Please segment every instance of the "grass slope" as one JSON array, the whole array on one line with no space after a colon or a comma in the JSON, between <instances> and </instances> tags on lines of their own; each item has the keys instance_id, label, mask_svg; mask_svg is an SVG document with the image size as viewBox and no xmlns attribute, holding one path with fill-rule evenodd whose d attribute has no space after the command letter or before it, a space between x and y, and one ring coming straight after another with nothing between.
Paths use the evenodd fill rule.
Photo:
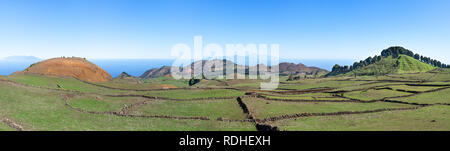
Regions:
<instances>
[{"instance_id":1,"label":"grass slope","mask_svg":"<svg viewBox=\"0 0 450 151\"><path fill-rule=\"evenodd\" d=\"M417 67L422 65L404 56L394 59L385 57L384 64L399 62L395 72L413 71L418 73L403 73L378 76L336 77L303 79L294 81L286 81L287 77L281 77L280 90L264 91L258 89L260 80L205 80L198 84L191 87L185 85L187 81L179 81L164 77L148 79L141 81L123 79L101 83L101 84L115 87L137 89L159 88L164 84L180 87L188 87L192 89L138 91L109 89L86 83L73 78L53 77L36 75L18 74L11 76L0 76L0 120L6 118L21 126L26 130L162 130L187 130L191 131L226 130L232 131L245 130L257 130L251 122L222 122L214 119L221 117L232 119L246 119L236 100L238 96L244 96L246 92L253 92L273 99L300 100L347 100L332 95L327 92L345 90L351 92L342 92L347 97L368 101L381 99L385 97L402 96L414 93L399 92L395 90L425 91L446 87L450 82L450 70L439 68L426 72L427 68ZM268 122L278 127L282 130L449 130L449 105L435 105L414 110L392 111L352 115L309 117ZM254 117L258 119L262 118L307 112L312 113L327 113L334 112L371 110L385 108L400 108L414 106L409 104L380 102L364 103L336 102L290 102L274 101L251 97L244 97L243 100ZM66 106L62 96L72 96L68 102L71 106L88 111L118 111L124 107L144 101L148 102L123 111L131 114L144 115L199 116L210 117L210 121L132 117L124 117L106 114L91 114L78 111ZM392 100L415 103L449 103L450 88L434 92L429 92L408 96L404 98L388 98ZM155 101L140 97L112 97L107 95L136 94L159 97ZM4 123L0 122L0 130L14 130ZM411 84L420 84L416 81L425 81L421 84L439 84L430 86L410 85ZM324 92L297 91L298 90L318 89ZM235 90L226 88L245 88L245 90ZM211 89L199 89L195 87L211 87ZM164 98L178 99L180 100L164 100ZM16 82L9 82L4 80L11 80ZM384 87L393 89L379 89Z\"/></svg>"},{"instance_id":2,"label":"grass slope","mask_svg":"<svg viewBox=\"0 0 450 151\"><path fill-rule=\"evenodd\" d=\"M143 92L144 95L162 97L174 99L192 99L211 98L232 97L234 97L243 96L245 92L241 91L226 89L218 89L206 90L198 89L194 89L192 90L169 90L171 91L162 90L146 92Z\"/></svg>"},{"instance_id":3,"label":"grass slope","mask_svg":"<svg viewBox=\"0 0 450 151\"><path fill-rule=\"evenodd\" d=\"M409 95L410 93L405 92L401 92L390 90L383 89L379 90L369 89L370 90L356 91L355 91L344 94L344 96L354 99L357 99L365 101L375 100L379 100L385 98L385 97L389 97L400 96Z\"/></svg>"},{"instance_id":4,"label":"grass slope","mask_svg":"<svg viewBox=\"0 0 450 151\"><path fill-rule=\"evenodd\" d=\"M311 131L364 131L368 130L373 131L421 131L425 130L436 131L446 131L450 130L450 116L447 116L450 110L450 106L441 106L437 105L437 106L424 107L417 110L397 111L389 111L385 112L364 114L317 117L310 117L277 121L273 124L278 126L282 130L298 131L302 130Z\"/></svg>"},{"instance_id":5,"label":"grass slope","mask_svg":"<svg viewBox=\"0 0 450 151\"><path fill-rule=\"evenodd\" d=\"M36 87L47 88L55 89L68 90L83 92L101 93L106 94L116 94L125 92L127 91L107 89L95 86L88 84L74 78L70 77L62 77L48 76L32 74L17 74L19 75L9 76L8 79L19 83L20 83Z\"/></svg>"},{"instance_id":6,"label":"grass slope","mask_svg":"<svg viewBox=\"0 0 450 151\"><path fill-rule=\"evenodd\" d=\"M369 103L346 103L324 102L288 102L274 101L254 100L244 99L245 102L255 116L259 118L264 118L271 117L280 116L288 114L305 113L327 113L345 111L359 111L380 109L389 108L399 108L412 107L414 106L403 104L398 104L381 102Z\"/></svg>"},{"instance_id":7,"label":"grass slope","mask_svg":"<svg viewBox=\"0 0 450 151\"><path fill-rule=\"evenodd\" d=\"M123 107L131 105L131 104L145 101L145 99L144 98L124 97L117 98L113 97L105 97L95 96L97 97L89 96L76 96L69 101L68 100L68 104L76 108L82 109L86 111L104 112L111 111L120 111Z\"/></svg>"},{"instance_id":8,"label":"grass slope","mask_svg":"<svg viewBox=\"0 0 450 151\"><path fill-rule=\"evenodd\" d=\"M229 122L190 120L158 119L160 118L136 118L120 117L112 115L101 115L84 113L72 110L63 104L65 103L60 96L62 92L58 92L44 89L33 88L11 85L2 83L0 86L0 113L22 126L26 130L80 130L84 131L95 130L106 130L110 131L125 130L147 130L170 131L182 131L186 130L193 131L200 130L204 131L217 130L245 130L249 131L256 130L254 126L250 123ZM8 128L3 125L1 129Z\"/></svg>"},{"instance_id":9,"label":"grass slope","mask_svg":"<svg viewBox=\"0 0 450 151\"><path fill-rule=\"evenodd\" d=\"M431 65L424 63L411 57L404 55L400 55L398 59L399 64L398 66L397 73L409 73L426 72L432 70L436 68Z\"/></svg>"},{"instance_id":10,"label":"grass slope","mask_svg":"<svg viewBox=\"0 0 450 151\"><path fill-rule=\"evenodd\" d=\"M145 105L138 107L132 111L132 114L143 115L159 115L182 116L197 116L208 117L214 120L221 117L232 119L245 119L244 113L242 115L242 110L237 103L235 99L231 99L229 100L213 100L191 101L165 101L161 100L153 101L149 102Z\"/></svg>"},{"instance_id":11,"label":"grass slope","mask_svg":"<svg viewBox=\"0 0 450 151\"><path fill-rule=\"evenodd\" d=\"M403 98L397 98L393 100L395 100L407 102L412 103L432 104L439 103L445 103L450 104L450 88L442 90L436 92L421 94L416 95L411 97Z\"/></svg>"},{"instance_id":12,"label":"grass slope","mask_svg":"<svg viewBox=\"0 0 450 151\"><path fill-rule=\"evenodd\" d=\"M355 73L359 75L377 75L394 74L413 73L417 73L426 72L432 70L436 68L431 65L427 64L408 56L404 55L399 55L399 57L395 58L391 56L386 58L383 58L379 61L375 63L355 70L347 73L344 75L351 76Z\"/></svg>"}]
</instances>

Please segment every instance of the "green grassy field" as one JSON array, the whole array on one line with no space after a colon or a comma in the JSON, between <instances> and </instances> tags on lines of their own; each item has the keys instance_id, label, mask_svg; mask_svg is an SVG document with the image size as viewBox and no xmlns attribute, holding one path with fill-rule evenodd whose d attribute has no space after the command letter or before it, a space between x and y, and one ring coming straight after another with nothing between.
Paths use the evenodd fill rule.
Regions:
<instances>
[{"instance_id":1,"label":"green grassy field","mask_svg":"<svg viewBox=\"0 0 450 151\"><path fill-rule=\"evenodd\" d=\"M391 56L384 58L383 58L379 61L373 64L360 68L357 69L351 72L346 73L345 75L347 76L351 76L355 74L360 75L378 75L395 74L416 73L423 73L432 70L436 68L431 65L424 63L406 55L399 55L398 59Z\"/></svg>"},{"instance_id":2,"label":"green grassy field","mask_svg":"<svg viewBox=\"0 0 450 151\"><path fill-rule=\"evenodd\" d=\"M171 85L176 87L181 88L189 87L188 82L188 80L173 80L172 78L162 77L157 77L159 78L155 78L147 79L143 80L143 83L148 84L146 83L155 84L162 84Z\"/></svg>"},{"instance_id":3,"label":"green grassy field","mask_svg":"<svg viewBox=\"0 0 450 151\"><path fill-rule=\"evenodd\" d=\"M286 81L287 77L281 77L279 89L271 91L258 90L261 80L204 80L193 86L189 86L186 80L177 81L166 77L141 80L131 79L116 79L110 82L92 84L68 77L50 77L35 75L16 74L12 76L0 76L0 120L8 119L21 126L25 130L104 130L159 130L163 131L170 130L187 131L210 130L251 131L257 130L255 124L246 120L248 116L238 102L236 98L241 97L254 119L261 120L266 118L279 117L304 113L339 113L343 115L333 115L294 117L261 122L275 126L282 130L450 130L450 120L447 115L450 111L449 103L450 89L442 89L450 86L449 77L450 70L445 69L419 73L391 74L383 76L342 76L338 77L302 79L295 81ZM0 130L16 130L4 122L0 122ZM409 103L432 104L424 107ZM400 102L383 102L383 98ZM387 109L405 109L409 110L388 111ZM362 111L371 111L378 110L374 113L362 113ZM350 99L360 100L367 103L358 102ZM415 93L400 92L406 90ZM338 91L337 95L330 92ZM172 87L163 89L166 85ZM147 98L140 95L157 98ZM356 111L358 114L348 114ZM131 90L118 90L119 88ZM423 86L416 84L428 84ZM421 107L416 109L412 107Z\"/></svg>"},{"instance_id":4,"label":"green grassy field","mask_svg":"<svg viewBox=\"0 0 450 151\"><path fill-rule=\"evenodd\" d=\"M433 65L426 64L415 59L411 57L404 55L400 55L398 61L399 62L398 66L397 73L409 73L426 72L435 69L436 67L431 66Z\"/></svg>"},{"instance_id":5,"label":"green grassy field","mask_svg":"<svg viewBox=\"0 0 450 151\"><path fill-rule=\"evenodd\" d=\"M171 101L152 101L148 103L133 110L131 114L144 115L159 115L182 116L195 116L208 117L212 119L216 119L220 117L224 118L233 119L245 119L245 117L242 113L241 109L234 99L229 100L213 100L191 101L183 101L179 102Z\"/></svg>"},{"instance_id":6,"label":"green grassy field","mask_svg":"<svg viewBox=\"0 0 450 151\"><path fill-rule=\"evenodd\" d=\"M439 73L429 79L431 81L444 81L449 82L450 80L450 74L448 73Z\"/></svg>"},{"instance_id":7,"label":"green grassy field","mask_svg":"<svg viewBox=\"0 0 450 151\"><path fill-rule=\"evenodd\" d=\"M233 97L243 96L245 92L241 91L225 89L216 89L208 90L210 89L205 90L201 89L193 89L191 90L169 90L171 91L161 90L155 91L143 92L144 95L149 96L155 96L168 98L175 99L193 99L212 98Z\"/></svg>"},{"instance_id":8,"label":"green grassy field","mask_svg":"<svg viewBox=\"0 0 450 151\"><path fill-rule=\"evenodd\" d=\"M445 103L450 104L450 99L449 95L450 91L450 87L449 89L442 90L440 91L422 94L419 94L414 96L403 98L397 98L393 100L408 102L411 103L434 104L437 103Z\"/></svg>"},{"instance_id":9,"label":"green grassy field","mask_svg":"<svg viewBox=\"0 0 450 151\"><path fill-rule=\"evenodd\" d=\"M311 101L316 100L348 100L350 99L334 97L317 96L311 96L293 95L279 96L275 96L265 95L264 97L270 100L270 99L275 100L313 100Z\"/></svg>"},{"instance_id":10,"label":"green grassy field","mask_svg":"<svg viewBox=\"0 0 450 151\"><path fill-rule=\"evenodd\" d=\"M352 81L354 82L342 81L330 80L326 79L328 80L317 80L315 81L311 80L307 80L307 81L311 81L311 83L307 82L296 83L292 84L282 85L279 86L279 89L298 90L304 90L318 88L333 88L346 87L358 85L366 83L368 83L369 82L361 81Z\"/></svg>"},{"instance_id":11,"label":"green grassy field","mask_svg":"<svg viewBox=\"0 0 450 151\"><path fill-rule=\"evenodd\" d=\"M328 99L341 100L344 98L333 97L332 94L328 93L313 93L295 94L287 94L269 93L262 93L262 96L269 99L273 99L292 100L326 100Z\"/></svg>"},{"instance_id":12,"label":"green grassy field","mask_svg":"<svg viewBox=\"0 0 450 151\"><path fill-rule=\"evenodd\" d=\"M345 111L359 111L380 109L387 108L399 108L412 107L411 105L380 102L370 103L347 103L325 102L292 102L270 101L249 99L245 99L245 102L256 117L261 118L274 117L288 114L305 113L325 113Z\"/></svg>"},{"instance_id":13,"label":"green grassy field","mask_svg":"<svg viewBox=\"0 0 450 151\"><path fill-rule=\"evenodd\" d=\"M394 131L446 131L450 130L450 116L446 116L449 112L450 108L449 106L430 106L432 107L427 107L416 110L398 111L392 111L377 113L350 115L329 116L319 117L308 117L296 119L289 119L271 123L279 126L281 130L300 131L359 131L363 130L378 131L387 131L385 130Z\"/></svg>"},{"instance_id":14,"label":"green grassy field","mask_svg":"<svg viewBox=\"0 0 450 151\"><path fill-rule=\"evenodd\" d=\"M342 87L337 88L336 90L342 91L346 91L361 90L373 88L387 86L391 87L391 86L395 85L399 85L399 83L385 82L370 82L372 83L368 83L361 85L354 85L350 86Z\"/></svg>"},{"instance_id":15,"label":"green grassy field","mask_svg":"<svg viewBox=\"0 0 450 151\"><path fill-rule=\"evenodd\" d=\"M103 114L95 114L83 113L78 111L72 110L66 106L60 95L60 92L54 92L49 90L25 87L17 87L5 84L1 84L0 87L1 96L0 94L0 111L6 116L20 125L26 130L174 130L178 131L185 130L255 130L255 127L250 123L228 122L193 120L180 120L170 119L148 118L134 118Z\"/></svg>"},{"instance_id":16,"label":"green grassy field","mask_svg":"<svg viewBox=\"0 0 450 151\"><path fill-rule=\"evenodd\" d=\"M410 93L394 91L392 90L382 89L380 90L370 89L368 90L358 91L350 92L343 95L345 96L354 99L356 99L366 101L377 100L382 99L387 97L391 97L400 96L409 95Z\"/></svg>"},{"instance_id":17,"label":"green grassy field","mask_svg":"<svg viewBox=\"0 0 450 151\"><path fill-rule=\"evenodd\" d=\"M16 75L8 77L8 79L16 82L36 87L48 88L55 89L66 90L83 92L90 93L99 93L106 94L108 93L113 94L122 93L126 93L126 91L110 89L100 87L91 85L83 82L74 78L68 77L52 77L37 75L31 75L19 74L21 75Z\"/></svg>"},{"instance_id":18,"label":"green grassy field","mask_svg":"<svg viewBox=\"0 0 450 151\"><path fill-rule=\"evenodd\" d=\"M177 82L174 80L170 80L174 82L172 82L160 80L151 81L151 82L144 80L124 79L115 79L111 82L107 82L97 83L104 86L115 88L130 89L146 90L153 89L164 89L164 87L172 87L181 88L188 87L188 85L184 82Z\"/></svg>"},{"instance_id":19,"label":"green grassy field","mask_svg":"<svg viewBox=\"0 0 450 151\"><path fill-rule=\"evenodd\" d=\"M440 87L426 86L419 86L421 87L416 86L400 85L397 85L393 86L389 86L389 88L391 88L395 90L400 90L415 91L421 92L433 90L437 89Z\"/></svg>"},{"instance_id":20,"label":"green grassy field","mask_svg":"<svg viewBox=\"0 0 450 151\"><path fill-rule=\"evenodd\" d=\"M140 102L145 101L145 99L136 97L120 98L113 97L89 96L76 96L68 101L67 100L68 104L76 108L79 108L88 111L102 112L113 111L120 111L123 107L131 105L131 104Z\"/></svg>"}]
</instances>

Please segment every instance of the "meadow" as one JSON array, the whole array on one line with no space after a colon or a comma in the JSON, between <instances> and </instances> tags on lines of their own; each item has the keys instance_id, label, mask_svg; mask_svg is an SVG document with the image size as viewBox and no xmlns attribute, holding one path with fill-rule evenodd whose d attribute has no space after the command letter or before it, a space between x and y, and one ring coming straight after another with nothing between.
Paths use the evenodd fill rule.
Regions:
<instances>
[{"instance_id":1,"label":"meadow","mask_svg":"<svg viewBox=\"0 0 450 151\"><path fill-rule=\"evenodd\" d=\"M378 76L349 76L322 78L306 78L294 81L286 81L287 77L282 77L278 90L265 91L259 90L259 84L263 80L201 80L198 84L191 86L187 85L187 80L175 80L165 77L141 80L137 79L115 79L109 82L93 83L86 82L70 77L57 77L27 74L18 74L0 77L0 129L5 131L18 130L32 131L37 130L111 130L192 131L254 131L259 130L256 125L263 125L277 129L289 131L306 130L318 131L325 130L442 130L450 130L450 100L450 73L448 69L422 73L409 73Z\"/></svg>"}]
</instances>

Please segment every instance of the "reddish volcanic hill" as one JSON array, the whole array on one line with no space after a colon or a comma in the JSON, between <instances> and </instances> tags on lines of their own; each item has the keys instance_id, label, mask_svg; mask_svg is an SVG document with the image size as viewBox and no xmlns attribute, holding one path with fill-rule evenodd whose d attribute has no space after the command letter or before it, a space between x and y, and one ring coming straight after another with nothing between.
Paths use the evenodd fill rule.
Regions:
<instances>
[{"instance_id":1,"label":"reddish volcanic hill","mask_svg":"<svg viewBox=\"0 0 450 151\"><path fill-rule=\"evenodd\" d=\"M111 75L96 65L90 62L83 58L71 57L73 58L55 58L42 61L32 65L23 71L25 73L29 73L46 75L61 76L70 76L84 81L91 82L104 82L112 80Z\"/></svg>"}]
</instances>

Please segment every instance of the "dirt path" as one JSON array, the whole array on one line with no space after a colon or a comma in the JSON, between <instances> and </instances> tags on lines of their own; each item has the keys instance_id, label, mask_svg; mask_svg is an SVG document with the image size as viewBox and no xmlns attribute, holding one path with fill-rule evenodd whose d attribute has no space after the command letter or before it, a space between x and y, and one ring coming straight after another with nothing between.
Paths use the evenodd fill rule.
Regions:
<instances>
[{"instance_id":1,"label":"dirt path","mask_svg":"<svg viewBox=\"0 0 450 151\"><path fill-rule=\"evenodd\" d=\"M18 131L23 131L23 127L22 126L7 118L5 118L1 121L10 127Z\"/></svg>"}]
</instances>

